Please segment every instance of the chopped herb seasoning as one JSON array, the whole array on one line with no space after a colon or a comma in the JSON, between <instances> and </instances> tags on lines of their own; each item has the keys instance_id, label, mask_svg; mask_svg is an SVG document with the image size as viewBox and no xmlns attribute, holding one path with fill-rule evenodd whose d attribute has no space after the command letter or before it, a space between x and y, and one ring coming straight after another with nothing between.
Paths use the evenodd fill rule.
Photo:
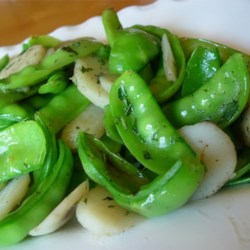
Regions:
<instances>
[{"instance_id":1,"label":"chopped herb seasoning","mask_svg":"<svg viewBox=\"0 0 250 250\"><path fill-rule=\"evenodd\" d=\"M143 151L143 155L144 159L148 160L151 159L152 159L152 158L149 152L147 151Z\"/></svg>"},{"instance_id":2,"label":"chopped herb seasoning","mask_svg":"<svg viewBox=\"0 0 250 250\"><path fill-rule=\"evenodd\" d=\"M82 66L81 71L83 73L92 71L94 69Z\"/></svg>"},{"instance_id":3,"label":"chopped herb seasoning","mask_svg":"<svg viewBox=\"0 0 250 250\"><path fill-rule=\"evenodd\" d=\"M106 197L102 200L108 200L109 201L113 200L113 198L109 196Z\"/></svg>"},{"instance_id":4,"label":"chopped herb seasoning","mask_svg":"<svg viewBox=\"0 0 250 250\"><path fill-rule=\"evenodd\" d=\"M66 47L62 47L62 50L68 52L68 53L72 53L76 55L79 54L71 48L67 46Z\"/></svg>"}]
</instances>

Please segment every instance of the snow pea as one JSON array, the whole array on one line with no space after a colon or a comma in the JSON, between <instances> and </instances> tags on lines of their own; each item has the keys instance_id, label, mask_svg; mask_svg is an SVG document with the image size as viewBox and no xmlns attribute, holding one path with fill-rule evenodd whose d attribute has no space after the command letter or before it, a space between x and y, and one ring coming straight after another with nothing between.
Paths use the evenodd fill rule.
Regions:
<instances>
[{"instance_id":1,"label":"snow pea","mask_svg":"<svg viewBox=\"0 0 250 250\"><path fill-rule=\"evenodd\" d=\"M182 167L189 169L196 169L197 173L197 183L199 178L201 178L203 166L199 161L196 155L187 143L183 139L169 122L166 118L145 81L136 73L132 71L126 71L118 78L112 86L110 93L110 108L113 119L119 134L124 144L135 158L145 167L157 174L163 174L171 168L179 159L183 165Z\"/></svg>"},{"instance_id":2,"label":"snow pea","mask_svg":"<svg viewBox=\"0 0 250 250\"><path fill-rule=\"evenodd\" d=\"M9 60L9 56L7 54L5 55L4 56L0 58L0 71L8 64Z\"/></svg>"},{"instance_id":3,"label":"snow pea","mask_svg":"<svg viewBox=\"0 0 250 250\"><path fill-rule=\"evenodd\" d=\"M146 217L154 217L163 215L172 211L180 207L187 202L190 197L199 184L203 171L200 165L189 167L188 168L182 160L177 160L170 169L161 175L152 178L144 172L128 162L119 155L112 153L100 140L85 133L80 133L78 139L78 152L84 169L88 176L97 183L103 186L109 191L116 202L129 211L134 211Z\"/></svg>"},{"instance_id":4,"label":"snow pea","mask_svg":"<svg viewBox=\"0 0 250 250\"><path fill-rule=\"evenodd\" d=\"M47 126L51 127L55 133L59 132L62 128L74 118L83 110L87 107L90 103L86 97L82 95L74 84L70 84L66 89L52 98L49 103L44 106L35 113L40 116Z\"/></svg>"},{"instance_id":5,"label":"snow pea","mask_svg":"<svg viewBox=\"0 0 250 250\"><path fill-rule=\"evenodd\" d=\"M34 93L33 95L29 97L22 101L21 102L22 104L31 106L32 107L36 110L40 109L49 103L55 95L53 94L42 94Z\"/></svg>"},{"instance_id":6,"label":"snow pea","mask_svg":"<svg viewBox=\"0 0 250 250\"><path fill-rule=\"evenodd\" d=\"M189 58L190 56L197 47L200 46L208 48L211 48L218 49L219 54L222 62L223 63L228 60L229 57L236 53L241 53L244 60L245 60L247 67L250 73L250 56L247 54L243 52L223 44L208 40L204 39L188 38L182 38L180 39L181 45L185 54L186 58Z\"/></svg>"},{"instance_id":7,"label":"snow pea","mask_svg":"<svg viewBox=\"0 0 250 250\"><path fill-rule=\"evenodd\" d=\"M34 113L34 108L28 105L23 104L14 103L4 106L6 107L0 108L0 130L9 126L15 123L22 121L22 120L32 118Z\"/></svg>"},{"instance_id":8,"label":"snow pea","mask_svg":"<svg viewBox=\"0 0 250 250\"><path fill-rule=\"evenodd\" d=\"M57 94L64 90L67 86L69 83L69 78L68 74L64 71L57 71L48 78L47 82L39 87L38 92L40 94L46 94L50 93L53 94Z\"/></svg>"},{"instance_id":9,"label":"snow pea","mask_svg":"<svg viewBox=\"0 0 250 250\"><path fill-rule=\"evenodd\" d=\"M155 36L149 33L139 29L135 28L123 28L121 24L117 14L114 9L105 9L102 14L102 20L107 40L111 48L110 52L109 61L109 68L112 73L119 74L126 70L131 70L138 71L144 67L144 66L158 55L160 51L160 40Z\"/></svg>"},{"instance_id":10,"label":"snow pea","mask_svg":"<svg viewBox=\"0 0 250 250\"><path fill-rule=\"evenodd\" d=\"M198 46L193 52L190 57L187 64L185 75L182 86L181 93L182 91L182 96L185 96L192 93L208 81L218 70L221 66L221 61L219 53L217 48L208 48L200 46Z\"/></svg>"},{"instance_id":11,"label":"snow pea","mask_svg":"<svg viewBox=\"0 0 250 250\"><path fill-rule=\"evenodd\" d=\"M43 165L47 151L46 144L46 139L43 131L40 125L36 122L32 120L22 121L14 124L0 131L0 139L1 137L0 146L1 150L0 155L0 183L5 181L35 170L41 168Z\"/></svg>"},{"instance_id":12,"label":"snow pea","mask_svg":"<svg viewBox=\"0 0 250 250\"><path fill-rule=\"evenodd\" d=\"M105 131L106 135L112 139L112 140L121 144L123 143L122 140L119 135L117 130L111 113L110 106L108 105L106 105L104 109L104 123Z\"/></svg>"},{"instance_id":13,"label":"snow pea","mask_svg":"<svg viewBox=\"0 0 250 250\"><path fill-rule=\"evenodd\" d=\"M92 39L83 38L81 39L75 40L59 48L54 52L46 56L39 65L35 65L27 66L19 72L15 73L4 79L0 80L0 93L9 90L13 90L21 88L25 91L29 89L29 87L37 84L45 80L53 73L73 63L77 58L86 56L94 52L102 46L102 44Z\"/></svg>"},{"instance_id":14,"label":"snow pea","mask_svg":"<svg viewBox=\"0 0 250 250\"><path fill-rule=\"evenodd\" d=\"M61 44L61 40L58 39L52 36L48 35L41 35L37 36L33 36L29 38L27 42L23 44L23 50L25 50L34 45L40 44L41 45L46 48L53 48L59 46Z\"/></svg>"},{"instance_id":15,"label":"snow pea","mask_svg":"<svg viewBox=\"0 0 250 250\"><path fill-rule=\"evenodd\" d=\"M4 218L0 222L0 245L3 246L15 244L21 241L28 235L29 231L39 224L54 208L63 198L67 189L71 176L73 164L72 155L69 149L59 140L59 154L58 159L54 166L53 171L47 178L43 180L35 191L29 196L25 200L19 207Z\"/></svg>"},{"instance_id":16,"label":"snow pea","mask_svg":"<svg viewBox=\"0 0 250 250\"><path fill-rule=\"evenodd\" d=\"M175 81L167 79L164 73L163 64L164 58L159 58L160 66L158 66L157 72L155 76L149 83L150 88L158 102L163 103L173 96L180 88L182 84L185 74L186 64L186 60L185 55L180 42L179 38L168 30L166 29L151 25L146 26L140 25L135 25L134 28L140 29L153 35L162 40L163 35L166 35L170 44L171 49L175 60L175 64L177 73L177 78Z\"/></svg>"},{"instance_id":17,"label":"snow pea","mask_svg":"<svg viewBox=\"0 0 250 250\"><path fill-rule=\"evenodd\" d=\"M0 108L4 107L9 104L12 104L16 102L21 101L37 93L38 87L39 86L31 86L33 87L25 88L26 89L19 88L17 89L4 92L1 92L0 90Z\"/></svg>"},{"instance_id":18,"label":"snow pea","mask_svg":"<svg viewBox=\"0 0 250 250\"><path fill-rule=\"evenodd\" d=\"M214 75L209 81L193 93L187 96L167 104L163 107L163 111L171 123L176 127L193 124L206 120L212 121L222 128L229 126L232 122L236 120L243 110L248 100L249 96L250 83L249 80L249 73L244 59L242 54L236 53L230 57Z\"/></svg>"},{"instance_id":19,"label":"snow pea","mask_svg":"<svg viewBox=\"0 0 250 250\"><path fill-rule=\"evenodd\" d=\"M53 129L47 126L46 125L44 121L36 114L34 118L36 122L38 122L40 125L44 133L46 141L46 151L47 151L44 162L43 166L40 168L31 172L32 178L32 184L29 189L29 194L33 193L43 180L49 176L49 175L53 170L53 168L58 158L58 151L56 134L54 133Z\"/></svg>"}]
</instances>

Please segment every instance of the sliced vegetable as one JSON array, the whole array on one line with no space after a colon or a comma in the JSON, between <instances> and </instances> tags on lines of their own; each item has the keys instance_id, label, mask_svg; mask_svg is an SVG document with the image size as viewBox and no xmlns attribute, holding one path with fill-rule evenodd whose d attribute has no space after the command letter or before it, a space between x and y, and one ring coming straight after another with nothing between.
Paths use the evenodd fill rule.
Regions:
<instances>
[{"instance_id":1,"label":"sliced vegetable","mask_svg":"<svg viewBox=\"0 0 250 250\"><path fill-rule=\"evenodd\" d=\"M75 211L75 207L78 202L88 191L88 181L84 181L77 187L58 204L53 210L39 225L32 229L29 233L29 235L34 236L38 236L48 234L53 232L57 230L61 227L71 219Z\"/></svg>"},{"instance_id":2,"label":"sliced vegetable","mask_svg":"<svg viewBox=\"0 0 250 250\"><path fill-rule=\"evenodd\" d=\"M3 79L8 77L13 74L18 72L25 68L27 66L35 65L40 64L46 53L46 49L43 46L39 45L35 45L33 46L32 46L23 53L22 53L19 55L10 59L9 63L5 66L3 70L0 71L0 79Z\"/></svg>"},{"instance_id":3,"label":"sliced vegetable","mask_svg":"<svg viewBox=\"0 0 250 250\"><path fill-rule=\"evenodd\" d=\"M169 44L168 38L166 34L163 34L162 39L162 44L161 42L162 48L163 66L166 79L168 80L166 81L176 81L177 79L177 70L176 68L174 55L173 55L170 43Z\"/></svg>"},{"instance_id":4,"label":"sliced vegetable","mask_svg":"<svg viewBox=\"0 0 250 250\"><path fill-rule=\"evenodd\" d=\"M107 85L112 85L112 80L110 84L107 83L107 77L114 80L115 76L112 77L108 70L107 62L101 59L96 56L90 56L77 60L75 65L73 78L72 79L81 93L94 104L100 108L104 108L109 102L109 97L108 99L109 94ZM100 83L106 81L104 86Z\"/></svg>"},{"instance_id":5,"label":"sliced vegetable","mask_svg":"<svg viewBox=\"0 0 250 250\"><path fill-rule=\"evenodd\" d=\"M73 150L75 151L77 147L76 144L77 136L80 131L83 131L93 135L99 138L105 133L103 121L103 118L104 114L102 109L92 104L91 104L85 108L77 117L63 128L61 135L62 140Z\"/></svg>"},{"instance_id":6,"label":"sliced vegetable","mask_svg":"<svg viewBox=\"0 0 250 250\"><path fill-rule=\"evenodd\" d=\"M209 122L203 122L201 123L182 127L179 131L184 138L187 142L199 156L201 160L204 164L206 168L205 174L203 179L200 185L193 195L192 194L192 199L201 199L206 198L214 194L224 186L227 181L233 177L235 170L237 162L237 156L235 147L233 143L230 138L224 131L214 124Z\"/></svg>"},{"instance_id":7,"label":"sliced vegetable","mask_svg":"<svg viewBox=\"0 0 250 250\"><path fill-rule=\"evenodd\" d=\"M119 206L112 197L112 195L104 188L100 186L96 186L83 196L81 200L77 206L76 215L78 220L82 226L95 235L100 236L111 236L125 231L143 221L143 217L135 213L126 210Z\"/></svg>"},{"instance_id":8,"label":"sliced vegetable","mask_svg":"<svg viewBox=\"0 0 250 250\"><path fill-rule=\"evenodd\" d=\"M16 178L8 182L8 184L1 190L0 191L0 201L1 199L0 208L0 220L4 218L8 213L16 208L21 202L25 196L28 190L29 186L31 180L29 174L24 175Z\"/></svg>"}]
</instances>

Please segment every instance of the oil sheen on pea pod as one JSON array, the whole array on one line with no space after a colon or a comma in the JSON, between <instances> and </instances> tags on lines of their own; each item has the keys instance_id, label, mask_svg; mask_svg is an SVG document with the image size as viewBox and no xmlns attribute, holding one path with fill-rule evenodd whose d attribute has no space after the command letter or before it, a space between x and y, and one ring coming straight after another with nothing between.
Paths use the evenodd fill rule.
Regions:
<instances>
[{"instance_id":1,"label":"oil sheen on pea pod","mask_svg":"<svg viewBox=\"0 0 250 250\"><path fill-rule=\"evenodd\" d=\"M182 86L181 93L182 91L182 96L185 96L192 93L207 82L219 69L221 65L221 61L218 50L217 48L207 48L200 46L198 46L194 51L190 57L187 64L185 75Z\"/></svg>"}]
</instances>

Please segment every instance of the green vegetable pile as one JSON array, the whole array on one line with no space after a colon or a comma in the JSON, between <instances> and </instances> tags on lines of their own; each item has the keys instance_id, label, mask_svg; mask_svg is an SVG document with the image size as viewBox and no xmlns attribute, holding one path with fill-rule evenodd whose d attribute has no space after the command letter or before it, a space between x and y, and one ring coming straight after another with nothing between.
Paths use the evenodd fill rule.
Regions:
<instances>
[{"instance_id":1,"label":"green vegetable pile","mask_svg":"<svg viewBox=\"0 0 250 250\"><path fill-rule=\"evenodd\" d=\"M71 41L62 41L50 36L31 37L24 45L19 58L23 57L35 46L41 46L45 53L38 63L27 65L0 79L0 195L11 181L26 174L31 178L28 190L20 202L0 220L0 245L16 244L24 239L62 200L75 187L85 179L89 179L92 187L98 184L106 188L120 206L149 218L166 214L184 205L196 190L202 181L206 168L202 161L177 131L181 127L207 121L214 123L228 134L236 146L238 161L234 176L225 185L234 185L250 182L250 159L249 148L242 124L249 107L250 71L250 57L246 54L223 45L202 39L180 38L166 29L160 27L136 25L127 28L123 28L114 9L106 9L102 15L103 24L106 34L107 44L88 38L81 38ZM93 56L102 64L107 61L108 73L115 79L107 96L107 102L103 107L104 117L103 122L105 133L99 138L79 129L76 142L76 149L71 149L62 138L62 130L88 107L93 101L79 89L79 83L73 75L76 62ZM5 54L0 61L0 74L13 68L14 62ZM81 66L81 74L91 73L92 68Z\"/></svg>"}]
</instances>

